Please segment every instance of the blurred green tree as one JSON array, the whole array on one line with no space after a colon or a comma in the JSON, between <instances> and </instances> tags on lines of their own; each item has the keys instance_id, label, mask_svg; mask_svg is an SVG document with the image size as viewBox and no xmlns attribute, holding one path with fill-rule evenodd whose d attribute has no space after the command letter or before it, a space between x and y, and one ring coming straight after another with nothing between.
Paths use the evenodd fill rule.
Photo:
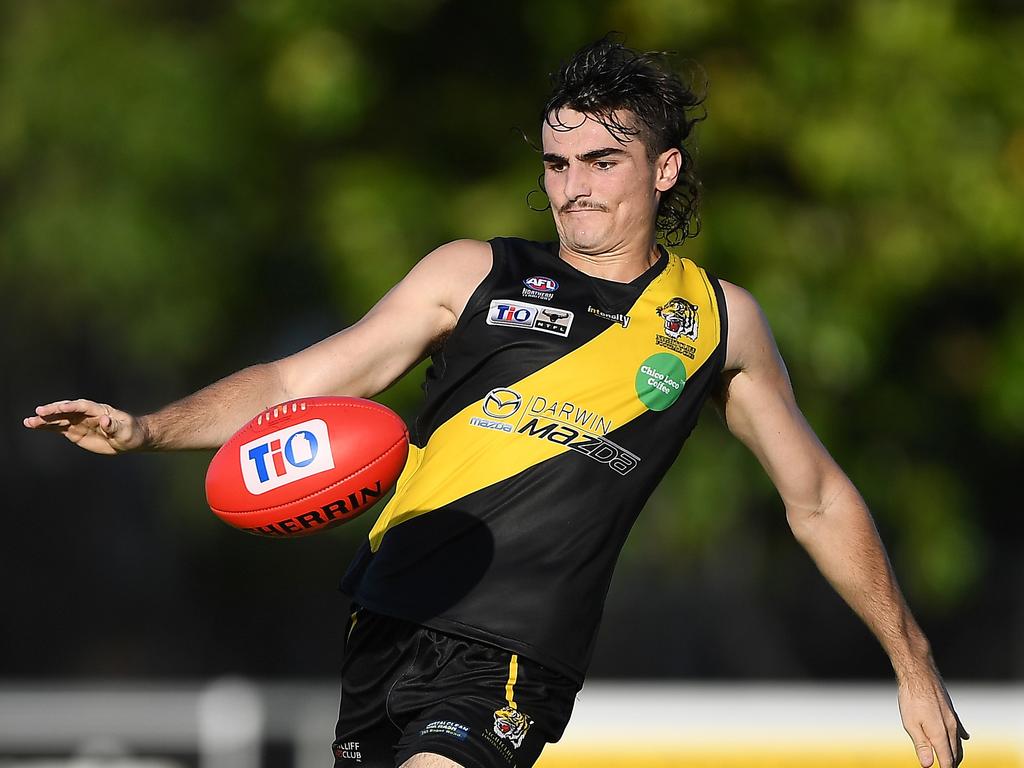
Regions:
<instances>
[{"instance_id":1,"label":"blurred green tree","mask_svg":"<svg viewBox=\"0 0 1024 768\"><path fill-rule=\"evenodd\" d=\"M811 424L869 498L915 602L938 616L955 614L988 573L1001 529L1000 514L1017 499L1012 477L1024 439L1024 99L1024 15L1007 4L922 0L867 0L823 4L805 0L599 0L513 4L489 10L468 2L257 0L203 4L5 0L0 5L0 284L7 314L25 328L45 327L47 349L78 344L83 334L115 352L119 363L155 379L186 369L194 386L256 358L287 352L359 316L423 254L448 239L506 234L552 238L550 219L524 205L540 165L518 128L536 138L546 73L573 48L616 28L636 47L681 51L680 67L708 87L708 118L697 134L699 172L704 180L703 233L681 249L715 273L748 287L765 306ZM725 547L741 527L756 526L772 541L786 536L780 506L750 457L707 416L678 465L658 490L626 552L626 565L656 562L670 571ZM199 485L181 490L191 461L168 473L158 505L203 507ZM418 372L383 397L407 416L417 407ZM256 308L274 305L273 317L253 321ZM352 540L366 532L358 524L338 535ZM271 344L258 341L277 325L281 335Z\"/></svg>"}]
</instances>

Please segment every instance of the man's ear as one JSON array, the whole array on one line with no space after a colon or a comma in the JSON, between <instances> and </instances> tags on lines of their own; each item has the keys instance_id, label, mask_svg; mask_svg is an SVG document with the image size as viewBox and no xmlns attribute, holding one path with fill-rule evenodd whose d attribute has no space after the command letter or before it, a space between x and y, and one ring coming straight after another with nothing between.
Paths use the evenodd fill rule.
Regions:
<instances>
[{"instance_id":1,"label":"man's ear","mask_svg":"<svg viewBox=\"0 0 1024 768\"><path fill-rule=\"evenodd\" d=\"M679 148L672 148L660 154L656 160L654 165L656 188L659 192L667 192L677 183L682 165L682 156Z\"/></svg>"}]
</instances>

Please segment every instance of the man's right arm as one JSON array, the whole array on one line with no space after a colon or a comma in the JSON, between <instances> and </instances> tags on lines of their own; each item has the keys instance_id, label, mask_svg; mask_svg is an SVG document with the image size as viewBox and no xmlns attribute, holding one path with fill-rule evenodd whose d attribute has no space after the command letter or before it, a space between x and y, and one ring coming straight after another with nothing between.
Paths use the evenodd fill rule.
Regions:
<instances>
[{"instance_id":1,"label":"man's right arm","mask_svg":"<svg viewBox=\"0 0 1024 768\"><path fill-rule=\"evenodd\" d=\"M453 329L474 290L491 268L491 250L486 242L462 240L443 245L424 258L357 323L287 358L248 367L154 413L138 417L103 403L86 400L60 401L37 407L34 415L23 420L27 428L59 432L84 449L105 455L134 450L173 450L217 448L250 418L266 407L294 398L327 395L369 397L381 392L427 355L431 347Z\"/></svg>"}]
</instances>

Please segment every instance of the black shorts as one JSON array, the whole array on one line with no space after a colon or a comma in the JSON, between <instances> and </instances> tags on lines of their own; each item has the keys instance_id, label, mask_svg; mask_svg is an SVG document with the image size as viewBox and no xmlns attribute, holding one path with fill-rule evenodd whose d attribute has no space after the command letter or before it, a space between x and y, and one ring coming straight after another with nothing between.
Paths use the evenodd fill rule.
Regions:
<instances>
[{"instance_id":1,"label":"black shorts","mask_svg":"<svg viewBox=\"0 0 1024 768\"><path fill-rule=\"evenodd\" d=\"M557 741L568 722L579 686L567 678L507 651L359 609L350 621L345 643L340 714L334 745L335 768L394 768L420 751L443 755L468 768L527 768L535 763L546 743Z\"/></svg>"}]
</instances>

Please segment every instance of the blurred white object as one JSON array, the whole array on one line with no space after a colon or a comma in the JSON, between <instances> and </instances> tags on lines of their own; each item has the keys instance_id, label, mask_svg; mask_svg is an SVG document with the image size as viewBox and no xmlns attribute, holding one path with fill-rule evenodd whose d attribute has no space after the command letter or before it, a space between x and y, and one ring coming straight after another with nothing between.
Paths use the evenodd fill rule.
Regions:
<instances>
[{"instance_id":1,"label":"blurred white object","mask_svg":"<svg viewBox=\"0 0 1024 768\"><path fill-rule=\"evenodd\" d=\"M226 679L213 683L200 694L197 707L200 768L252 768L260 765L264 712L263 701L259 692L253 684L240 679Z\"/></svg>"},{"instance_id":2,"label":"blurred white object","mask_svg":"<svg viewBox=\"0 0 1024 768\"><path fill-rule=\"evenodd\" d=\"M338 686L306 683L260 684L242 680L222 680L199 685L153 683L93 685L0 685L0 768L179 768L167 755L198 757L200 768L260 768L261 746L270 741L291 747L292 768L321 768L329 764L338 704ZM899 718L894 684L659 684L594 681L583 687L563 741L547 749L537 767L644 765L640 748L664 757L650 765L689 765L683 755L724 756L713 765L751 764L725 761L743 753L758 755L845 755L866 747L889 751L913 763L913 755ZM977 768L1024 766L1024 685L961 685L954 682L949 685L957 710L973 738L966 745L969 763ZM37 757L56 753L69 755L65 760Z\"/></svg>"}]
</instances>

